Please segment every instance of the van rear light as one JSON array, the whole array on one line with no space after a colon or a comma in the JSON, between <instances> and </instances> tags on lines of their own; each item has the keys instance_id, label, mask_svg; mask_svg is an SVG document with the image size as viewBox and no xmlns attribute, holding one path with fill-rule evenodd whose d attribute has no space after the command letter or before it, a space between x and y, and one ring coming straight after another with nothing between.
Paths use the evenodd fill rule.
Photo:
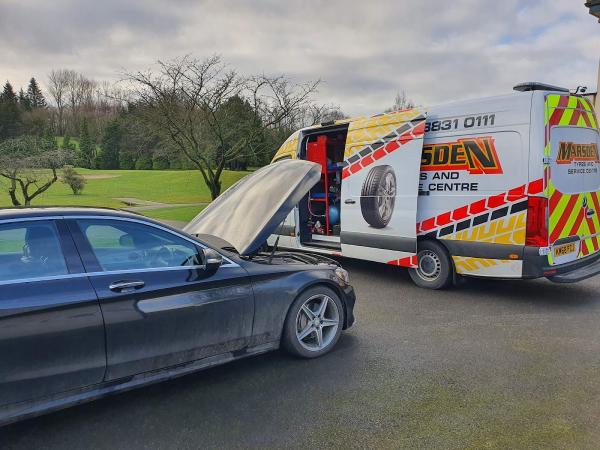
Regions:
<instances>
[{"instance_id":1,"label":"van rear light","mask_svg":"<svg viewBox=\"0 0 600 450\"><path fill-rule=\"evenodd\" d=\"M544 247L548 247L548 230L547 221L548 199L543 197L529 197L528 198L528 204L526 230L526 246Z\"/></svg>"}]
</instances>

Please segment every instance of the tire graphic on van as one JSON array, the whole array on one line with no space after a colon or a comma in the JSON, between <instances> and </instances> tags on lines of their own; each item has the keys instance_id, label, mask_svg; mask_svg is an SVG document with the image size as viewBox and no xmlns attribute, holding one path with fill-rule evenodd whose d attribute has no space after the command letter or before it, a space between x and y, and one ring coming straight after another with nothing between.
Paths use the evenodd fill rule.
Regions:
<instances>
[{"instance_id":1,"label":"tire graphic on van","mask_svg":"<svg viewBox=\"0 0 600 450\"><path fill-rule=\"evenodd\" d=\"M380 165L371 169L367 175L362 187L360 200L361 212L365 221L371 226L375 228L384 228L389 224L394 210L397 184L396 177L393 168L388 165Z\"/></svg>"}]
</instances>

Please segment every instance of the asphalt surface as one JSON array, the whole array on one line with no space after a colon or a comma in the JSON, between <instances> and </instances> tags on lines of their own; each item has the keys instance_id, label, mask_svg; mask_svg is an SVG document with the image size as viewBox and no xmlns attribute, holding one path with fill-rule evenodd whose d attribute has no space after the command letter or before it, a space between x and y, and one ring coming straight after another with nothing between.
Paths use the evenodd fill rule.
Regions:
<instances>
[{"instance_id":1,"label":"asphalt surface","mask_svg":"<svg viewBox=\"0 0 600 450\"><path fill-rule=\"evenodd\" d=\"M545 281L503 281L471 280L460 287L438 293L414 288L405 271L396 268L354 261L345 261L358 295L357 324L342 336L336 350L319 360L298 360L277 352L245 360L23 422L0 429L0 449L70 448L136 449L141 448L325 448L599 448L600 425L600 278L575 285L558 285Z\"/></svg>"}]
</instances>

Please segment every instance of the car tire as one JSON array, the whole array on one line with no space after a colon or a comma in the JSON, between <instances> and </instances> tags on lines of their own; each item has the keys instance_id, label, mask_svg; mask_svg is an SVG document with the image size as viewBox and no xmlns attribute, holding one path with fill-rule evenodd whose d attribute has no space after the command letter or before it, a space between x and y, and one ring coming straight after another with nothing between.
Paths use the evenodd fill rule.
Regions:
<instances>
[{"instance_id":1,"label":"car tire","mask_svg":"<svg viewBox=\"0 0 600 450\"><path fill-rule=\"evenodd\" d=\"M344 309L340 297L331 289L324 286L317 286L304 291L294 302L288 312L284 326L282 338L282 346L286 351L295 356L305 358L314 358L324 355L333 349L340 337L344 322Z\"/></svg>"},{"instance_id":2,"label":"car tire","mask_svg":"<svg viewBox=\"0 0 600 450\"><path fill-rule=\"evenodd\" d=\"M394 210L397 184L396 177L393 168L388 165L379 165L370 170L362 186L360 202L362 216L367 223L374 228L384 228L389 224Z\"/></svg>"},{"instance_id":3,"label":"car tire","mask_svg":"<svg viewBox=\"0 0 600 450\"><path fill-rule=\"evenodd\" d=\"M419 243L417 254L418 268L414 269L409 269L410 276L414 283L419 287L437 290L449 286L453 279L453 275L454 269L452 261L445 247L439 243L434 241L427 240Z\"/></svg>"}]
</instances>

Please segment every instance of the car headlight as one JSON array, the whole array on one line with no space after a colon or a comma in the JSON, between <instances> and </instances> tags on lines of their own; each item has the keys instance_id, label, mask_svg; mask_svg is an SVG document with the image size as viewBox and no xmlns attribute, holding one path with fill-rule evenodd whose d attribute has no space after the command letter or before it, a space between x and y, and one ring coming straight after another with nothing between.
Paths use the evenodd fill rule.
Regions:
<instances>
[{"instance_id":1,"label":"car headlight","mask_svg":"<svg viewBox=\"0 0 600 450\"><path fill-rule=\"evenodd\" d=\"M334 272L339 281L342 286L350 284L349 283L349 276L348 271L340 267L337 267Z\"/></svg>"}]
</instances>

